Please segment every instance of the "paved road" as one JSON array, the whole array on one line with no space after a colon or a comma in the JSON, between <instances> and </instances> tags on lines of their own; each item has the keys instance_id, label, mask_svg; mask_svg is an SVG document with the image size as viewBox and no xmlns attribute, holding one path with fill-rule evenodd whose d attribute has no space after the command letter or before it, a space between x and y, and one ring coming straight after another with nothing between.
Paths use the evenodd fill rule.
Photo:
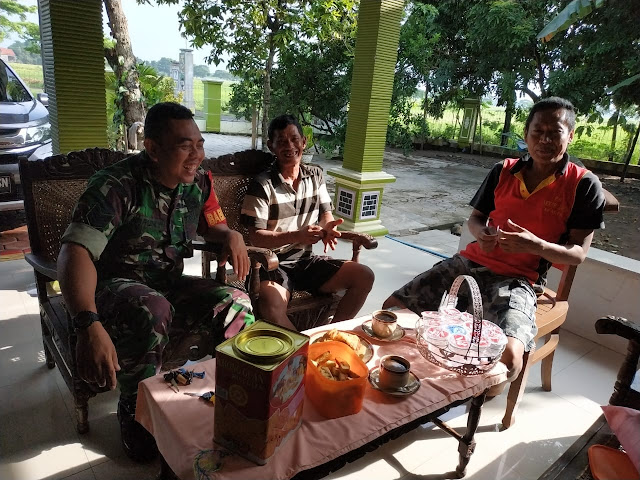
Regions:
<instances>
[{"instance_id":1,"label":"paved road","mask_svg":"<svg viewBox=\"0 0 640 480\"><path fill-rule=\"evenodd\" d=\"M487 172L485 168L410 154L406 156L401 152L387 148L384 155L383 170L396 177L396 182L385 187L383 194L381 219L384 226L393 234L399 236L412 235L422 231L461 222L469 216L471 209L468 203L480 185ZM204 134L206 156L213 157L250 148L250 138L241 136L210 134ZM321 155L315 155L313 162L322 166L325 170L342 165L340 161L324 159ZM328 189L333 195L334 184L333 177L326 175Z\"/></svg>"}]
</instances>

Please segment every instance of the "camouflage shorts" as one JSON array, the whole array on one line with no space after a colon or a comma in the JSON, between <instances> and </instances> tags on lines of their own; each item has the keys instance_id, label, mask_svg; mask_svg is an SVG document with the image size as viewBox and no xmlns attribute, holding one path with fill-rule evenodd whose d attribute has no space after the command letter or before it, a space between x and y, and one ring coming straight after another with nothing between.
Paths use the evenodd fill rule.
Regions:
<instances>
[{"instance_id":1,"label":"camouflage shorts","mask_svg":"<svg viewBox=\"0 0 640 480\"><path fill-rule=\"evenodd\" d=\"M213 353L213 348L225 338L229 338L254 321L249 298L244 292L228 286L219 284L213 280L184 276L172 283L171 291L157 290L133 280L122 278L116 278L100 283L96 295L96 303L103 325L114 343L121 369L117 374L118 385L124 397L136 396L138 382L160 372L164 350L169 342L169 336L174 341L189 335L198 335L209 340L206 353Z\"/></svg>"},{"instance_id":2,"label":"camouflage shorts","mask_svg":"<svg viewBox=\"0 0 640 480\"><path fill-rule=\"evenodd\" d=\"M398 299L408 308L418 314L424 311L437 311L444 292L448 290L458 275L470 275L476 280L482 294L482 298L484 319L494 322L502 328L507 336L516 338L524 344L526 352L531 349L537 329L535 322L535 313L537 306L536 295L530 283L524 278L497 275L486 268L457 254L436 264L429 270L417 276L411 281L396 291L392 295ZM467 310L469 303L467 288L462 287L458 295L458 309L462 311Z\"/></svg>"}]
</instances>

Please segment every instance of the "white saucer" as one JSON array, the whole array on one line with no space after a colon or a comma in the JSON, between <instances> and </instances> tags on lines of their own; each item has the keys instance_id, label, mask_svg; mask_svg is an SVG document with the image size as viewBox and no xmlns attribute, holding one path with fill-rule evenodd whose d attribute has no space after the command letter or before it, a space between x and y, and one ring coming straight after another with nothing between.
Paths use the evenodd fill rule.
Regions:
<instances>
[{"instance_id":1,"label":"white saucer","mask_svg":"<svg viewBox=\"0 0 640 480\"><path fill-rule=\"evenodd\" d=\"M405 330L401 326L397 324L395 329L391 336L384 338L379 336L375 334L372 328L372 320L367 320L362 324L362 328L365 334L374 339L381 341L395 341L403 338L405 334Z\"/></svg>"},{"instance_id":2,"label":"white saucer","mask_svg":"<svg viewBox=\"0 0 640 480\"><path fill-rule=\"evenodd\" d=\"M389 395L402 397L411 395L417 391L420 387L421 383L418 377L413 372L409 372L410 376L409 382L404 386L398 389L383 389L379 383L379 379L380 367L373 367L368 375L369 381L373 388Z\"/></svg>"}]
</instances>

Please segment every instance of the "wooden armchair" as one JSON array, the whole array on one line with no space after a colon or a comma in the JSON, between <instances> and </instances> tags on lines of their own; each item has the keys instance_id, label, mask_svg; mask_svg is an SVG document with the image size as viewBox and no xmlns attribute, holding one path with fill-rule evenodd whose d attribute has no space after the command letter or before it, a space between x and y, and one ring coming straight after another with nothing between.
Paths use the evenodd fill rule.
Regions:
<instances>
[{"instance_id":1,"label":"wooden armchair","mask_svg":"<svg viewBox=\"0 0 640 480\"><path fill-rule=\"evenodd\" d=\"M60 240L70 221L73 210L89 179L95 172L126 157L126 153L97 148L54 156L40 161L29 161L22 157L19 165L24 194L24 199L31 253L25 255L25 259L34 269L40 312L44 349L47 367L51 369L57 364L66 383L73 395L76 409L76 426L79 433L88 432L88 399L107 389L90 385L78 378L75 357L76 337L61 294L49 287L50 282L57 280L56 262L60 249Z\"/></svg>"},{"instance_id":2,"label":"wooden armchair","mask_svg":"<svg viewBox=\"0 0 640 480\"><path fill-rule=\"evenodd\" d=\"M538 330L535 341L543 341L542 346L525 353L523 359L523 367L519 376L511 383L508 393L506 409L502 422L504 429L509 428L515 421L515 413L524 393L530 368L534 364L542 360L541 373L542 388L546 391L551 391L551 379L554 353L559 341L559 329L566 319L569 306L568 300L572 284L577 270L577 266L561 265L553 265L562 271L557 293L545 287L544 292L537 298L536 323ZM605 190L605 196L606 202L604 211L611 213L619 211L619 204L616 198L609 192Z\"/></svg>"},{"instance_id":3,"label":"wooden armchair","mask_svg":"<svg viewBox=\"0 0 640 480\"><path fill-rule=\"evenodd\" d=\"M538 330L535 341L541 341L542 345L524 354L522 371L516 379L509 386L506 409L502 422L504 430L508 428L515 422L515 416L519 403L523 397L530 368L534 364L541 361L541 376L542 386L545 391L551 391L551 378L554 353L559 341L559 329L566 319L569 306L568 300L572 284L578 266L560 265L552 265L561 271L561 278L556 292L546 287L537 298L536 323ZM612 213L619 211L619 204L616 198L609 192L605 190L605 212ZM469 243L474 240L465 223L459 245L460 251Z\"/></svg>"},{"instance_id":4,"label":"wooden armchair","mask_svg":"<svg viewBox=\"0 0 640 480\"><path fill-rule=\"evenodd\" d=\"M249 184L253 177L268 168L274 160L273 155L257 150L248 150L205 160L202 166L212 172L214 188L230 229L241 232L248 246L248 229L240 223L240 211ZM328 323L329 317L333 315L340 299L337 294L323 295L314 295L305 291L293 291L287 310L287 315L294 325L301 330ZM269 272L278 266L277 256L269 250L250 246L248 248L251 261L251 271L246 284L232 277L226 278L226 272L224 267L218 267L217 279L225 278L227 282L238 288L248 291L256 316L260 318L259 306L260 284L258 271L263 264ZM358 261L361 246L371 250L377 247L377 242L371 235L349 232L342 232L342 238L351 241L353 245L352 261ZM212 251L204 251L202 255L202 271L205 278L211 278L211 261L216 260L216 253Z\"/></svg>"},{"instance_id":5,"label":"wooden armchair","mask_svg":"<svg viewBox=\"0 0 640 480\"><path fill-rule=\"evenodd\" d=\"M595 327L597 334L611 334L620 336L628 340L628 347L626 357L618 372L617 379L614 386L614 391L609 401L610 405L622 406L640 410L640 387L632 388L634 380L640 382L640 375L638 372L640 368L640 325L639 325L621 317L607 316L596 321Z\"/></svg>"}]
</instances>

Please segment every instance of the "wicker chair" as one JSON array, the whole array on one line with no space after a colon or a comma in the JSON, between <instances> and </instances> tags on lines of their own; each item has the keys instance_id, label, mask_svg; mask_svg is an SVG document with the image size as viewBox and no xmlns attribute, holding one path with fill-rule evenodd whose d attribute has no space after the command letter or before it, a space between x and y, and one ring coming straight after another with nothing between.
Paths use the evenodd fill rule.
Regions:
<instances>
[{"instance_id":1,"label":"wicker chair","mask_svg":"<svg viewBox=\"0 0 640 480\"><path fill-rule=\"evenodd\" d=\"M47 365L51 370L57 364L64 379L73 395L76 409L76 429L80 433L88 432L88 399L108 389L85 383L77 375L75 352L76 337L61 294L51 287L51 282L57 280L56 262L60 249L60 239L70 222L73 210L89 179L95 172L125 158L126 153L99 148L94 148L50 157L41 161L28 161L23 157L20 162L20 171L24 193L28 231L32 253L25 256L26 260L34 268L40 311L44 349ZM187 334L179 338L172 337L163 354L163 368L173 368L184 363L189 357L190 346L199 343L200 339L197 335Z\"/></svg>"},{"instance_id":2,"label":"wicker chair","mask_svg":"<svg viewBox=\"0 0 640 480\"><path fill-rule=\"evenodd\" d=\"M229 228L241 232L249 246L247 228L240 223L240 210L249 184L253 177L270 166L274 159L271 154L257 150L248 150L205 160L202 166L212 172L215 191L228 223ZM295 290L292 294L287 310L288 317L299 330L303 330L328 323L336 308L341 297L335 294L313 295L309 292ZM260 292L259 270L262 264L270 271L278 267L278 259L271 251L254 247L248 247L251 260L251 271L246 284L230 277L226 281L238 288L247 290L255 312L260 315L258 303ZM377 247L377 242L371 235L349 232L342 232L342 238L351 241L353 245L352 261L358 261L360 248L372 249ZM203 278L211 278L211 261L215 260L215 252L203 252L202 259ZM223 278L225 274L225 267L219 267L217 278ZM258 255L263 256L261 261Z\"/></svg>"},{"instance_id":3,"label":"wicker chair","mask_svg":"<svg viewBox=\"0 0 640 480\"><path fill-rule=\"evenodd\" d=\"M70 221L75 204L85 188L89 177L97 171L125 158L125 153L97 148L50 157L41 161L29 161L21 157L19 168L24 192L24 199L31 253L24 256L26 260L34 269L40 310L41 324L46 364L51 370L57 364L66 383L73 395L76 409L76 428L79 433L88 432L88 399L105 390L88 384L78 378L75 356L76 337L61 294L51 287L51 282L57 280L56 262L60 249L60 240Z\"/></svg>"}]
</instances>

